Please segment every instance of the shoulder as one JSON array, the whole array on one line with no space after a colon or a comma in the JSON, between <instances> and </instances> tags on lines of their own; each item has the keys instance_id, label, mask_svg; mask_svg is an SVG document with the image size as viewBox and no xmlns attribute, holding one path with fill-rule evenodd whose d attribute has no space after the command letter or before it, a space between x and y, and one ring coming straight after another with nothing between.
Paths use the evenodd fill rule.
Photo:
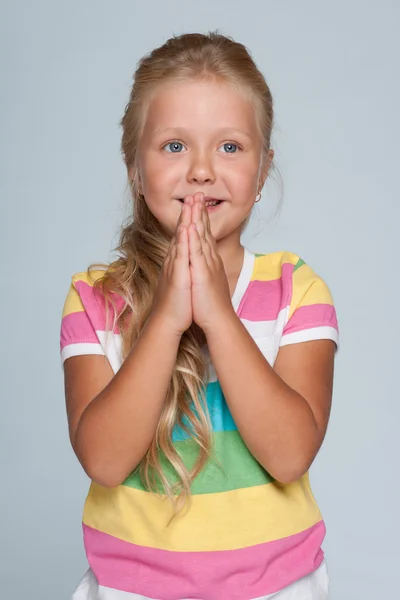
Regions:
<instances>
[{"instance_id":1,"label":"shoulder","mask_svg":"<svg viewBox=\"0 0 400 600\"><path fill-rule=\"evenodd\" d=\"M104 330L104 317L101 303L98 296L101 291L97 291L93 285L101 278L104 271L92 271L88 270L72 274L70 281L70 285L65 299L62 313L60 337L60 346L62 362L72 356L86 354L104 354L99 337L99 332Z\"/></svg>"},{"instance_id":2,"label":"shoulder","mask_svg":"<svg viewBox=\"0 0 400 600\"><path fill-rule=\"evenodd\" d=\"M81 282L86 284L92 286L98 281L103 278L106 272L106 269L100 269L94 270L88 269L88 270L75 273L71 276L71 281L73 285Z\"/></svg>"},{"instance_id":3,"label":"shoulder","mask_svg":"<svg viewBox=\"0 0 400 600\"><path fill-rule=\"evenodd\" d=\"M95 288L96 282L100 281L106 271L104 270L88 270L74 273L70 278L70 284L67 295L65 299L63 311L63 317L73 313L84 311L91 312L94 307L98 309L99 303L99 299L101 305L101 291Z\"/></svg>"},{"instance_id":4,"label":"shoulder","mask_svg":"<svg viewBox=\"0 0 400 600\"><path fill-rule=\"evenodd\" d=\"M277 252L261 254L255 254L255 274L260 277L271 279L277 279L281 277L290 278L299 283L307 284L315 280L322 280L321 276L311 267L305 259L298 254L287 250L277 251Z\"/></svg>"},{"instance_id":5,"label":"shoulder","mask_svg":"<svg viewBox=\"0 0 400 600\"><path fill-rule=\"evenodd\" d=\"M289 307L289 318L301 306L318 306L320 311L327 307L332 311L334 303L330 288L323 277L312 268L303 257L296 253L288 251L279 251L274 253L262 254L256 254L256 261L253 278L260 281L269 281L271 285L278 286L283 299Z\"/></svg>"},{"instance_id":6,"label":"shoulder","mask_svg":"<svg viewBox=\"0 0 400 600\"><path fill-rule=\"evenodd\" d=\"M255 259L254 278L265 281L274 280L281 278L291 278L294 271L304 264L304 260L299 255L289 251L277 251L272 253L255 254Z\"/></svg>"},{"instance_id":7,"label":"shoulder","mask_svg":"<svg viewBox=\"0 0 400 600\"><path fill-rule=\"evenodd\" d=\"M255 264L252 279L256 285L255 296L258 302L262 304L264 319L266 314L277 319L279 314L284 315L284 325L280 345L289 344L317 339L333 339L338 345L338 325L335 307L330 289L325 281L299 254L288 251L279 251L274 253L256 254Z\"/></svg>"}]
</instances>

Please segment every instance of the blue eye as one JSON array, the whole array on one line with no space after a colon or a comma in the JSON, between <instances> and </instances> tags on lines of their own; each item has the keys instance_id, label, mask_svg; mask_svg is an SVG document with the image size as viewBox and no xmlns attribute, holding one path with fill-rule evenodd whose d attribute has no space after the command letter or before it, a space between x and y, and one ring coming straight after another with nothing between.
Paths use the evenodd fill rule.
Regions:
<instances>
[{"instance_id":1,"label":"blue eye","mask_svg":"<svg viewBox=\"0 0 400 600\"><path fill-rule=\"evenodd\" d=\"M236 153L236 149L237 151L239 148L239 146L237 144L228 142L224 144L220 147L224 147L227 154L228 153Z\"/></svg>"},{"instance_id":2,"label":"blue eye","mask_svg":"<svg viewBox=\"0 0 400 600\"><path fill-rule=\"evenodd\" d=\"M167 150L167 152L174 153L180 153L181 149L183 148L183 144L179 142L176 141L172 142L171 142L165 145L163 148L166 149L169 147L173 148L171 150Z\"/></svg>"}]
</instances>

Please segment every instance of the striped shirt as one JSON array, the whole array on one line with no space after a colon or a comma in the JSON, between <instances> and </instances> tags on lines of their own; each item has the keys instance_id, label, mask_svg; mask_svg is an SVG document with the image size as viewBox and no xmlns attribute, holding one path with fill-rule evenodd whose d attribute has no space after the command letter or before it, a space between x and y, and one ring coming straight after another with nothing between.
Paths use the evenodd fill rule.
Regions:
<instances>
[{"instance_id":1,"label":"striped shirt","mask_svg":"<svg viewBox=\"0 0 400 600\"><path fill-rule=\"evenodd\" d=\"M202 350L210 365L209 378L205 384L206 398L212 424L214 456L191 484L192 500L189 510L178 516L167 527L172 513L169 502L145 489L136 471L116 488L105 488L92 481L83 511L83 531L86 554L98 595L87 593L78 597L86 600L149 599L178 600L193 598L217 600L235 600L264 599L317 571L325 559L321 545L325 535L324 522L310 487L308 472L293 483L283 484L273 479L250 453L240 435L231 414L205 344ZM331 339L338 345L338 324L331 294L325 282L298 256L288 251L257 255L245 248L243 264L232 299L234 309L267 361L273 366L280 346L317 339ZM95 271L91 279L85 271L74 275L64 308L61 329L61 355L63 361L74 355L99 354L107 357L114 373L121 367L121 338L118 329L106 334L104 302L100 292L93 288L93 280L101 276L103 271ZM193 466L197 446L177 424L173 432L173 442L187 467ZM164 463L165 472L174 481L172 470Z\"/></svg>"}]
</instances>

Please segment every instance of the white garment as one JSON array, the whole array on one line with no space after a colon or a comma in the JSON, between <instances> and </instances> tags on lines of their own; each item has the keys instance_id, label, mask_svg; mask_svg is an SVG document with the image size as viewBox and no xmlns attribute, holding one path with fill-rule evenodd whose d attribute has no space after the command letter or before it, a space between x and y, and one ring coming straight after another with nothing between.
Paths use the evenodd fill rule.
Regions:
<instances>
[{"instance_id":1,"label":"white garment","mask_svg":"<svg viewBox=\"0 0 400 600\"><path fill-rule=\"evenodd\" d=\"M329 578L325 559L317 570L275 593L252 600L323 600L328 600ZM72 600L157 600L147 598L141 595L124 592L98 585L97 579L90 568L89 568L72 596ZM242 598L242 600L251 600Z\"/></svg>"}]
</instances>

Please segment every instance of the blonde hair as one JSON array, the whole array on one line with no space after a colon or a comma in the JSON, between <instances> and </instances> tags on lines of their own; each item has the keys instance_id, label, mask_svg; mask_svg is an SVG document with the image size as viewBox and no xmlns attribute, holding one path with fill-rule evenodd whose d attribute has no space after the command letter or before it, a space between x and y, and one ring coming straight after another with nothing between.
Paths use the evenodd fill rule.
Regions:
<instances>
[{"instance_id":1,"label":"blonde hair","mask_svg":"<svg viewBox=\"0 0 400 600\"><path fill-rule=\"evenodd\" d=\"M121 148L124 161L130 177L133 212L129 222L123 227L118 248L119 258L107 267L103 277L96 282L106 299L106 307L110 303L116 308L112 297L116 293L124 299L125 305L114 318L122 334L124 359L140 334L151 312L153 299L161 268L170 242L139 192L137 182L138 147L145 119L146 108L157 87L169 81L215 78L249 94L254 101L262 143L262 160L266 160L273 126L273 101L268 85L244 45L216 32L206 34L195 33L174 36L140 60L135 74L129 101L120 124L123 130ZM201 350L204 340L198 327L194 323L182 335L175 365L154 439L138 467L143 484L149 491L165 493L175 504L179 498L184 502L190 498L191 483L212 455L212 429L204 393L207 371L207 363ZM189 469L172 443L172 430L178 423L198 446L197 461ZM168 462L176 475L174 484L166 477L161 466L161 459ZM243 221L242 232L250 217Z\"/></svg>"}]
</instances>

